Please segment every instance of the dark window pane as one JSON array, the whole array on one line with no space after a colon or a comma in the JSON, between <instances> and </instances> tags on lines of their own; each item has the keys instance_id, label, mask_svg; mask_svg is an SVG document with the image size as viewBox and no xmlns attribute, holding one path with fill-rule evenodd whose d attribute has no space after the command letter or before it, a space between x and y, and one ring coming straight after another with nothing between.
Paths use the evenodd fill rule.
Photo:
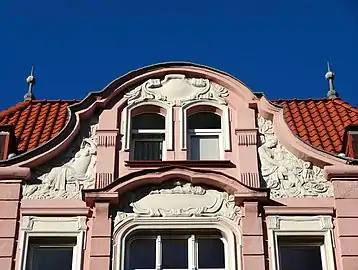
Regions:
<instances>
[{"instance_id":1,"label":"dark window pane","mask_svg":"<svg viewBox=\"0 0 358 270\"><path fill-rule=\"evenodd\" d=\"M132 117L132 129L165 129L165 117L159 114L153 113L143 113Z\"/></svg>"},{"instance_id":2,"label":"dark window pane","mask_svg":"<svg viewBox=\"0 0 358 270\"><path fill-rule=\"evenodd\" d=\"M163 142L162 141L158 141L148 140L143 139L141 140L136 140L134 144L134 154L133 159L136 160L161 160L162 158L162 146Z\"/></svg>"},{"instance_id":3,"label":"dark window pane","mask_svg":"<svg viewBox=\"0 0 358 270\"><path fill-rule=\"evenodd\" d=\"M5 148L6 144L5 146L6 140L6 135L0 135L0 160L6 159L5 158L4 156L5 152Z\"/></svg>"},{"instance_id":4,"label":"dark window pane","mask_svg":"<svg viewBox=\"0 0 358 270\"><path fill-rule=\"evenodd\" d=\"M302 246L298 246L280 245L279 248L280 262L281 270L322 270L322 265L320 247L318 246L308 246L310 245Z\"/></svg>"},{"instance_id":5,"label":"dark window pane","mask_svg":"<svg viewBox=\"0 0 358 270\"><path fill-rule=\"evenodd\" d=\"M199 238L198 241L198 267L201 268L225 268L225 264L224 245L222 241L220 239L216 238Z\"/></svg>"},{"instance_id":6,"label":"dark window pane","mask_svg":"<svg viewBox=\"0 0 358 270\"><path fill-rule=\"evenodd\" d=\"M220 129L221 127L221 116L214 113L208 112L200 112L189 116L187 121L187 125L188 129Z\"/></svg>"},{"instance_id":7,"label":"dark window pane","mask_svg":"<svg viewBox=\"0 0 358 270\"><path fill-rule=\"evenodd\" d=\"M155 267L156 248L156 244L155 239L134 239L130 244L130 249L128 254L129 256L129 268L132 269L154 269Z\"/></svg>"},{"instance_id":8,"label":"dark window pane","mask_svg":"<svg viewBox=\"0 0 358 270\"><path fill-rule=\"evenodd\" d=\"M188 267L188 240L186 239L162 239L162 268L167 269L187 269Z\"/></svg>"},{"instance_id":9,"label":"dark window pane","mask_svg":"<svg viewBox=\"0 0 358 270\"><path fill-rule=\"evenodd\" d=\"M31 246L29 252L30 250L30 258L31 258L28 262L27 270L72 270L72 263L73 247L57 247L35 246Z\"/></svg>"}]
</instances>

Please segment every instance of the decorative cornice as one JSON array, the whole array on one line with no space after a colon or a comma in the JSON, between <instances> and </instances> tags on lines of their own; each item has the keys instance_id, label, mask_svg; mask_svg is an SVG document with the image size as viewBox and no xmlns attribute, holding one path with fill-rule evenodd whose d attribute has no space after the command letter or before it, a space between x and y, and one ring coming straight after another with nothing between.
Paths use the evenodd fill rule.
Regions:
<instances>
[{"instance_id":1,"label":"decorative cornice","mask_svg":"<svg viewBox=\"0 0 358 270\"><path fill-rule=\"evenodd\" d=\"M33 205L34 200L23 200L21 206L21 214L24 216L51 216L56 215L61 216L67 216L71 215L76 216L87 216L89 212L89 208L84 205L80 205L77 200L70 204L48 204L44 203L38 204ZM80 203L84 204L83 202Z\"/></svg>"},{"instance_id":2,"label":"decorative cornice","mask_svg":"<svg viewBox=\"0 0 358 270\"><path fill-rule=\"evenodd\" d=\"M20 227L22 231L28 232L32 231L37 232L46 232L50 230L46 225L52 224L57 224L56 231L62 232L75 231L79 232L87 230L87 224L86 226L87 216L61 217L57 217L51 216L47 217L39 216L23 216L22 219L21 227ZM40 228L36 227L36 223L41 224ZM64 228L61 227L61 223L63 223Z\"/></svg>"},{"instance_id":3,"label":"decorative cornice","mask_svg":"<svg viewBox=\"0 0 358 270\"><path fill-rule=\"evenodd\" d=\"M266 219L267 223L267 227L269 230L284 231L291 231L289 232L297 231L301 232L308 231L325 231L333 229L332 216L317 215L307 216L283 216L268 216ZM283 226L281 227L282 223L287 223L290 225ZM304 226L299 226L300 223L304 224Z\"/></svg>"},{"instance_id":4,"label":"decorative cornice","mask_svg":"<svg viewBox=\"0 0 358 270\"><path fill-rule=\"evenodd\" d=\"M279 206L264 206L265 215L326 215L333 216L334 214L334 208L332 207L316 207L312 206L308 207L299 207Z\"/></svg>"},{"instance_id":5,"label":"decorative cornice","mask_svg":"<svg viewBox=\"0 0 358 270\"><path fill-rule=\"evenodd\" d=\"M12 180L10 179L19 180L26 180L30 178L31 176L31 172L30 168L18 167L14 166L10 166L8 167L0 167L0 180Z\"/></svg>"}]
</instances>

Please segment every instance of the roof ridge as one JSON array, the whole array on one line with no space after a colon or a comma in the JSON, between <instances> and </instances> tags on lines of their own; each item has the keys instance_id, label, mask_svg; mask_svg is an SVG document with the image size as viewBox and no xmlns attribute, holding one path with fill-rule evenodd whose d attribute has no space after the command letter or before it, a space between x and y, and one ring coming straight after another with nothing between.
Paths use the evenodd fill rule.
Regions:
<instances>
[{"instance_id":1,"label":"roof ridge","mask_svg":"<svg viewBox=\"0 0 358 270\"><path fill-rule=\"evenodd\" d=\"M338 99L343 103L338 103L337 102L336 103L337 99L333 99L333 102L336 104L344 107L348 110L352 111L356 113L358 113L358 108L341 99Z\"/></svg>"},{"instance_id":2,"label":"roof ridge","mask_svg":"<svg viewBox=\"0 0 358 270\"><path fill-rule=\"evenodd\" d=\"M72 104L82 101L77 99L69 100L61 100L63 99L55 100L40 99L38 100L34 100L24 101L20 102L13 106L3 111L0 111L0 120L1 120L7 116L12 114L21 109L22 109L31 104L46 103L74 103Z\"/></svg>"},{"instance_id":3,"label":"roof ridge","mask_svg":"<svg viewBox=\"0 0 358 270\"><path fill-rule=\"evenodd\" d=\"M0 119L2 119L9 115L10 114L14 113L19 110L24 108L25 107L30 104L30 101L23 101L21 102L20 102L15 105L14 105L11 107L3 111L0 111Z\"/></svg>"},{"instance_id":4,"label":"roof ridge","mask_svg":"<svg viewBox=\"0 0 358 270\"><path fill-rule=\"evenodd\" d=\"M324 98L281 98L279 99L275 99L271 100L272 102L293 101L331 101L337 99L342 100L339 98L332 99Z\"/></svg>"}]
</instances>

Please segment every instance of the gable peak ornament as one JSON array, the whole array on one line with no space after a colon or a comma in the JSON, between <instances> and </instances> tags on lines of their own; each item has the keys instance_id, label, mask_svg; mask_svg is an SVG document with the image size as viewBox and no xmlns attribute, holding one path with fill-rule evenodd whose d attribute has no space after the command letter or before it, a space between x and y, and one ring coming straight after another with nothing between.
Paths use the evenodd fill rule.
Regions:
<instances>
[{"instance_id":1,"label":"gable peak ornament","mask_svg":"<svg viewBox=\"0 0 358 270\"><path fill-rule=\"evenodd\" d=\"M150 79L144 82L142 85L138 86L129 92L125 94L125 98L127 98L128 105L132 105L146 101L157 101L173 105L181 106L189 103L193 101L204 100L217 102L219 104L227 104L225 99L229 94L228 89L225 88L204 78L186 78L186 76L182 74L170 74L165 76L163 80L159 79Z\"/></svg>"}]
</instances>

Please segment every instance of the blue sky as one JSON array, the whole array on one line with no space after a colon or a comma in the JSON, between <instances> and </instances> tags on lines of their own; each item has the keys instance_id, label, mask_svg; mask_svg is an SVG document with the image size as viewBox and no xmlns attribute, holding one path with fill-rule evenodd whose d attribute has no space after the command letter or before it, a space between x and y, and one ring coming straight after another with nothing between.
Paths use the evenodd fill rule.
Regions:
<instances>
[{"instance_id":1,"label":"blue sky","mask_svg":"<svg viewBox=\"0 0 358 270\"><path fill-rule=\"evenodd\" d=\"M22 101L27 89L25 79L34 63L37 81L34 91L37 99L81 99L90 91L100 90L109 82L129 71L143 66L166 61L188 61L211 66L229 73L243 81L255 92L264 92L269 99L288 98L320 98L326 95L328 85L324 78L328 59L336 75L336 89L344 100L358 106L358 2L354 0L303 0L299 1L277 0L253 0L247 1L237 0L207 1L196 0L168 1L73 0L50 1L40 0L2 0L0 4L0 31L1 35L0 50L0 87L1 91L0 110Z\"/></svg>"}]
</instances>

